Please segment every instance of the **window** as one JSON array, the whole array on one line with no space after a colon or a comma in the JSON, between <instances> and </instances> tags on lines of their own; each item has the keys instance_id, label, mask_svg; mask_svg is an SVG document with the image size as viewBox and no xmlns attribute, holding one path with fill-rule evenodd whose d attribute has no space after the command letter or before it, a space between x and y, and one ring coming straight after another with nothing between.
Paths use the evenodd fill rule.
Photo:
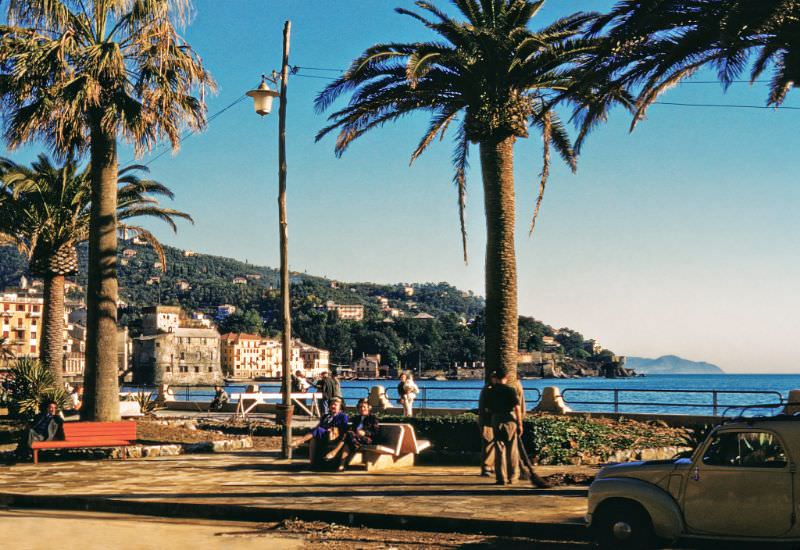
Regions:
<instances>
[{"instance_id":1,"label":"window","mask_svg":"<svg viewBox=\"0 0 800 550\"><path fill-rule=\"evenodd\" d=\"M197 373L201 372L200 371L200 367L199 366L195 366L194 368L194 372Z\"/></svg>"},{"instance_id":2,"label":"window","mask_svg":"<svg viewBox=\"0 0 800 550\"><path fill-rule=\"evenodd\" d=\"M180 360L185 360L185 352L181 352L180 355Z\"/></svg>"},{"instance_id":3,"label":"window","mask_svg":"<svg viewBox=\"0 0 800 550\"><path fill-rule=\"evenodd\" d=\"M787 464L786 455L777 438L773 434L765 432L729 432L717 434L703 457L704 464L718 466L769 468L784 468Z\"/></svg>"},{"instance_id":4,"label":"window","mask_svg":"<svg viewBox=\"0 0 800 550\"><path fill-rule=\"evenodd\" d=\"M166 366L165 372L170 373L172 372L172 368L168 366L167 368Z\"/></svg>"}]
</instances>

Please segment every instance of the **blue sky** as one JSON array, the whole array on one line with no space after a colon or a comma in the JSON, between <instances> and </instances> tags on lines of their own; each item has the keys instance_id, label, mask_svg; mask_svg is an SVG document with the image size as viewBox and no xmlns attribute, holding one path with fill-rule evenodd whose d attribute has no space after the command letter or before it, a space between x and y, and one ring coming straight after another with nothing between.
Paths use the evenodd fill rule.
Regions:
<instances>
[{"instance_id":1,"label":"blue sky","mask_svg":"<svg viewBox=\"0 0 800 550\"><path fill-rule=\"evenodd\" d=\"M800 163L795 152L800 111L694 108L655 105L633 135L628 133L629 116L620 110L588 139L575 176L562 166L554 168L534 238L526 236L540 167L540 140L518 141L516 155L520 312L553 325L576 329L620 354L654 356L670 353L715 363L732 372L799 372L795 347L800 306L800 262L798 258L800 189L795 181ZM290 80L288 112L288 202L291 269L349 281L447 281L482 294L484 231L481 189L476 150L468 180L469 266L461 261L455 193L451 183L450 143L438 143L410 168L408 159L427 121L415 116L361 138L341 159L334 158L332 138L315 145L313 137L325 119L313 112L313 99L326 80L296 76ZM151 163L152 176L170 185L176 193L175 206L193 214L196 225L182 225L178 235L153 227L168 244L268 265L277 265L277 116L255 116L248 99L216 118L205 133L186 139L178 155L164 155ZM217 79L219 92L208 100L211 115L259 83L259 75L280 67L283 21L293 21L290 63L302 67L343 68L365 48L379 41L411 41L430 37L419 24L392 11L395 6L412 6L405 0L339 0L335 2L281 2L258 0L196 0L196 15L185 35ZM663 97L664 101L764 105L765 85L736 84L725 94L718 84L681 85ZM542 23L581 9L604 9L611 1L550 0L539 18ZM37 150L31 146L13 155L21 160ZM336 73L306 70L300 74L326 76ZM786 105L800 105L794 91ZM133 157L126 149L121 155L123 163ZM694 80L714 79L705 73Z\"/></svg>"}]
</instances>

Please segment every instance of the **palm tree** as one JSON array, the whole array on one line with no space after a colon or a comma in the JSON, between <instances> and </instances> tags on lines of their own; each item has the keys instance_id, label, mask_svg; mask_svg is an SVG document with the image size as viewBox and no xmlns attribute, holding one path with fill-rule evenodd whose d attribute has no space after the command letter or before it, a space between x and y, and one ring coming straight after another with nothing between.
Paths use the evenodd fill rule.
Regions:
<instances>
[{"instance_id":1,"label":"palm tree","mask_svg":"<svg viewBox=\"0 0 800 550\"><path fill-rule=\"evenodd\" d=\"M41 155L30 167L22 166L7 159L0 159L0 228L0 244L14 244L28 259L31 273L44 280L44 301L40 353L42 363L50 369L57 383L62 382L64 313L64 276L77 272L78 262L76 246L88 239L91 213L91 167L80 172L76 163L70 160L60 167L55 167L47 156ZM160 182L140 178L136 173L148 171L145 166L132 165L119 171L116 216L119 229L132 232L149 242L160 256L162 270L166 268L166 261L162 247L153 234L139 226L129 224L128 220L141 217L154 217L165 222L176 232L175 218L193 221L187 213L160 206L158 197L174 198L172 192Z\"/></svg>"},{"instance_id":2,"label":"palm tree","mask_svg":"<svg viewBox=\"0 0 800 550\"><path fill-rule=\"evenodd\" d=\"M612 79L627 87L640 87L631 129L645 116L647 108L665 91L705 67L715 68L719 80L726 88L748 68L751 82L759 79L771 66L772 72L768 105L779 106L795 83L800 81L800 2L792 0L623 0L608 13L598 18L589 28L589 35L593 37L605 33L606 43L587 60L588 78Z\"/></svg>"},{"instance_id":3,"label":"palm tree","mask_svg":"<svg viewBox=\"0 0 800 550\"><path fill-rule=\"evenodd\" d=\"M517 138L527 138L532 125L541 136L543 145L543 165L531 227L532 233L549 173L551 147L575 171L576 155L567 132L553 108L554 102L572 101L581 127L580 138L605 115L605 111L614 101L625 101L625 94L599 85L571 94L575 79L572 69L595 47L595 40L580 38L581 29L595 15L579 13L562 18L536 33L527 27L545 2L541 0L451 0L466 21L459 22L426 1L415 2L425 15L399 8L395 11L412 17L439 35L439 42L378 44L368 49L352 63L346 73L320 93L315 103L318 111L327 110L342 94L351 93L349 104L331 114L331 124L318 132L317 139L339 129L335 150L338 156L363 133L415 111L430 112L431 123L411 156L412 163L438 135L441 139L450 125L456 124L453 160L464 258L467 262L464 214L469 143L478 143L482 170L487 238L485 262L486 298L486 372L499 370L515 376L517 353L517 281L514 238L515 226L515 195L513 171L513 147ZM592 110L586 99L593 98Z\"/></svg>"},{"instance_id":4,"label":"palm tree","mask_svg":"<svg viewBox=\"0 0 800 550\"><path fill-rule=\"evenodd\" d=\"M215 85L193 49L179 36L176 27L188 21L191 0L9 0L5 25L0 25L0 94L5 112L5 138L10 149L37 139L47 143L58 156L68 157L87 149L90 154L91 206L87 306L87 354L83 413L86 420L114 420L118 418L116 330L118 288L116 274L117 226L116 222L118 169L117 144L119 136L133 144L138 155L150 149L165 136L177 150L184 125L197 131L205 126L204 90Z\"/></svg>"}]
</instances>

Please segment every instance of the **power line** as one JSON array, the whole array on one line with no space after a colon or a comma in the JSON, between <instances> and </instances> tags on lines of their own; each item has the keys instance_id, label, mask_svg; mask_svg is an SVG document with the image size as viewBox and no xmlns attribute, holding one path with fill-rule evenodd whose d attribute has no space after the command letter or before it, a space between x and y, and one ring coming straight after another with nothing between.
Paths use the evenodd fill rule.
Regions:
<instances>
[{"instance_id":1,"label":"power line","mask_svg":"<svg viewBox=\"0 0 800 550\"><path fill-rule=\"evenodd\" d=\"M782 106L777 107L760 105L733 104L693 103L662 101L657 101L653 104L668 106L695 108L721 108L744 109L775 110L800 110L800 107ZM292 66L292 76L331 81L339 80L338 78L311 74L300 74L299 70L316 71L323 71L343 73L343 69L319 67ZM244 94L232 102L207 118L207 125L248 97ZM143 164L148 166L166 154L172 149L168 146L164 146L164 150ZM718 80L705 80L703 81L688 81L680 82L679 85L694 84L719 84ZM179 138L178 143L182 143L197 133L193 130L188 130ZM730 83L751 83L749 80L734 80ZM770 81L765 80L757 80L752 83L766 83Z\"/></svg>"},{"instance_id":2,"label":"power line","mask_svg":"<svg viewBox=\"0 0 800 550\"><path fill-rule=\"evenodd\" d=\"M308 67L300 66L294 66L293 69L296 70L304 70L325 71L338 72L340 73L345 71L343 69L329 68Z\"/></svg>"},{"instance_id":3,"label":"power line","mask_svg":"<svg viewBox=\"0 0 800 550\"><path fill-rule=\"evenodd\" d=\"M209 124L218 117L248 97L245 93L233 102L211 115L206 121L207 126ZM163 151L150 159L145 163L143 163L144 166L148 166L155 161L163 156L171 150L171 146L165 145ZM194 130L187 130L179 137L178 142L180 144L194 135L198 132Z\"/></svg>"},{"instance_id":4,"label":"power line","mask_svg":"<svg viewBox=\"0 0 800 550\"><path fill-rule=\"evenodd\" d=\"M745 104L722 104L700 103L687 103L677 102L655 101L654 104L672 106L687 107L710 108L731 108L750 109L773 110L800 110L800 107L784 106L747 105Z\"/></svg>"}]
</instances>

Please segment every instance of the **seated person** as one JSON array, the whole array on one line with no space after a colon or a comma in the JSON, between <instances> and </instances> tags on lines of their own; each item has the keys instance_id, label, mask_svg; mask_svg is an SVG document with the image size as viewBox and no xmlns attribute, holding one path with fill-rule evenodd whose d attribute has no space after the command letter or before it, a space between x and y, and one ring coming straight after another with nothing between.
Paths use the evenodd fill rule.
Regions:
<instances>
[{"instance_id":1,"label":"seated person","mask_svg":"<svg viewBox=\"0 0 800 550\"><path fill-rule=\"evenodd\" d=\"M379 423L377 417L370 413L370 406L367 399L360 399L357 404L357 408L358 414L352 417L349 430L345 434L344 438L324 457L328 460L332 460L342 450L338 468L338 471L343 471L355 454L360 449L362 445L371 445L377 436L379 429Z\"/></svg>"},{"instance_id":2,"label":"seated person","mask_svg":"<svg viewBox=\"0 0 800 550\"><path fill-rule=\"evenodd\" d=\"M209 410L216 411L222 410L223 406L229 401L229 397L226 391L219 385L214 386L215 393L214 397L210 403Z\"/></svg>"},{"instance_id":3,"label":"seated person","mask_svg":"<svg viewBox=\"0 0 800 550\"><path fill-rule=\"evenodd\" d=\"M84 389L82 385L76 385L72 390L70 394L70 407L66 414L75 415L79 414L82 405Z\"/></svg>"},{"instance_id":4,"label":"seated person","mask_svg":"<svg viewBox=\"0 0 800 550\"><path fill-rule=\"evenodd\" d=\"M22 459L26 459L32 454L32 443L40 441L50 441L63 437L63 419L58 410L58 405L54 402L49 402L39 415L36 416L26 436L24 436L17 449L17 456Z\"/></svg>"},{"instance_id":5,"label":"seated person","mask_svg":"<svg viewBox=\"0 0 800 550\"><path fill-rule=\"evenodd\" d=\"M330 442L337 443L343 438L347 430L348 424L348 417L346 413L342 412L342 400L335 396L330 402L330 410L322 416L318 425L307 434L297 439L292 443L292 447L295 448L312 439L326 443Z\"/></svg>"}]
</instances>

